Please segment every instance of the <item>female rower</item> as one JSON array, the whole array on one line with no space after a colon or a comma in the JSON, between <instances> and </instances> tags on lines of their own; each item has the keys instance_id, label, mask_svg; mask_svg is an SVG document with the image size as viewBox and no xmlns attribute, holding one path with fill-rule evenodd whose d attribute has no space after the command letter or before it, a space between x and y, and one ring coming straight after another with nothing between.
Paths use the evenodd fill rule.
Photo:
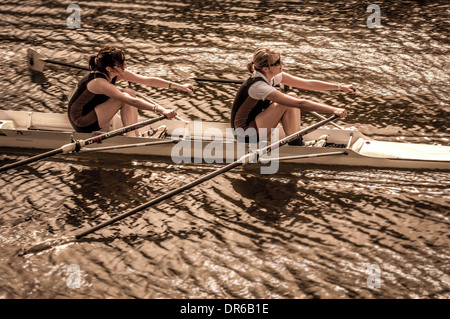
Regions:
<instances>
[{"instance_id":1,"label":"female rower","mask_svg":"<svg viewBox=\"0 0 450 319\"><path fill-rule=\"evenodd\" d=\"M301 89L317 91L340 90L349 93L356 93L356 88L352 85L342 85L313 80L305 79L282 72L281 52L277 49L269 48L259 48L254 53L253 60L247 64L247 68L252 75L242 85L235 98L231 113L231 125L235 130L238 140L248 142L252 136L256 136L252 142L257 140L262 133L261 129L268 129L275 128L281 122L285 135L290 135L300 130L301 118L301 110L337 114L341 119L347 116L347 110L299 98L293 92L286 94L279 91L273 86L281 84ZM289 143L293 145L302 145L300 140Z\"/></svg>"},{"instance_id":2,"label":"female rower","mask_svg":"<svg viewBox=\"0 0 450 319\"><path fill-rule=\"evenodd\" d=\"M175 88L185 92L193 93L194 87L190 84L179 84L154 77L148 77L136 74L126 69L125 55L120 49L113 47L104 47L98 53L91 56L89 60L89 67L91 72L85 75L79 82L69 100L68 114L70 122L77 132L90 132L99 130L107 125L119 110L123 125L127 126L138 122L138 109L147 110L163 114L170 119L176 116L176 111L156 106L136 97L136 95L132 89L128 88L120 89L115 86L115 83L121 80L137 83L153 87L169 88ZM139 136L139 129L128 133L131 136Z\"/></svg>"}]
</instances>

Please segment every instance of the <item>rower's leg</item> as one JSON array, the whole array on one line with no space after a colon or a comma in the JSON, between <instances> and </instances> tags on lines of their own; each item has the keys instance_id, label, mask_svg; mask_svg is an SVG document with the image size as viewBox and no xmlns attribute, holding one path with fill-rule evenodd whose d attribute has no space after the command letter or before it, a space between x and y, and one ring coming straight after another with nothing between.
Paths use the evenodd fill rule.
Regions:
<instances>
[{"instance_id":1,"label":"rower's leg","mask_svg":"<svg viewBox=\"0 0 450 319\"><path fill-rule=\"evenodd\" d=\"M283 126L284 133L288 135L292 134L300 130L300 126L301 122L300 118L301 114L300 109L286 106L276 103L272 103L269 107L259 114L257 116L255 119L258 129L263 128L269 129L277 127L278 123L281 122ZM296 96L296 94L290 91L289 95ZM280 139L285 135L280 132Z\"/></svg>"},{"instance_id":2,"label":"rower's leg","mask_svg":"<svg viewBox=\"0 0 450 319\"><path fill-rule=\"evenodd\" d=\"M123 104L121 108L120 113L123 125L126 126L133 124L138 122L138 109L135 107L131 105L127 104ZM125 89L120 90L126 94L128 94L133 97L137 97L133 90L129 88L125 88ZM128 136L140 136L140 132L139 129L134 131L127 133Z\"/></svg>"},{"instance_id":3,"label":"rower's leg","mask_svg":"<svg viewBox=\"0 0 450 319\"><path fill-rule=\"evenodd\" d=\"M267 134L269 135L271 134L270 129L277 127L287 109L286 107L277 103L273 103L266 109L260 113L256 116L255 120L258 130L267 129ZM281 128L279 131L279 138L284 138L284 133ZM260 131L260 138L266 135Z\"/></svg>"},{"instance_id":4,"label":"rower's leg","mask_svg":"<svg viewBox=\"0 0 450 319\"><path fill-rule=\"evenodd\" d=\"M286 107L286 110L283 115L281 121L282 124L286 135L290 135L295 133L299 131L301 128L301 110L297 108L290 107ZM297 96L294 92L291 92L287 94L290 95L294 97L298 97Z\"/></svg>"},{"instance_id":5,"label":"rower's leg","mask_svg":"<svg viewBox=\"0 0 450 319\"><path fill-rule=\"evenodd\" d=\"M120 112L121 119L124 126L127 126L138 122L138 109L132 105L124 104L121 109ZM128 136L140 136L140 132L139 129L127 133Z\"/></svg>"},{"instance_id":6,"label":"rower's leg","mask_svg":"<svg viewBox=\"0 0 450 319\"><path fill-rule=\"evenodd\" d=\"M109 99L109 100L95 107L95 112L96 112L99 125L102 128L106 126L118 112L120 110L121 119L124 126L127 126L136 123L138 119L138 113L137 108L114 99ZM128 88L121 90L126 94L131 96L135 96L134 91ZM139 130L135 130L127 133L128 136L139 136Z\"/></svg>"}]
</instances>

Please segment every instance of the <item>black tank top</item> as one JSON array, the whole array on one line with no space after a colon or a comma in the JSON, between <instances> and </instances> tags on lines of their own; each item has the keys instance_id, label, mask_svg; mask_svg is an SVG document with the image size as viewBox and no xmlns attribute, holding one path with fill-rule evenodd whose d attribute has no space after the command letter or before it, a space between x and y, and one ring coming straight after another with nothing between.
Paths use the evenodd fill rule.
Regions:
<instances>
[{"instance_id":1,"label":"black tank top","mask_svg":"<svg viewBox=\"0 0 450 319\"><path fill-rule=\"evenodd\" d=\"M69 103L69 109L74 107L78 108L82 108L81 115L85 115L92 111L96 106L105 102L110 98L106 95L102 94L95 94L89 91L87 88L88 83L94 79L99 78L103 78L107 80L107 78L105 74L98 72L90 72L83 77L78 83L76 90L70 98ZM115 76L110 83L115 84L116 78Z\"/></svg>"},{"instance_id":2,"label":"black tank top","mask_svg":"<svg viewBox=\"0 0 450 319\"><path fill-rule=\"evenodd\" d=\"M232 128L243 128L244 130L251 126L256 128L256 124L251 122L255 121L256 116L269 106L272 102L269 100L256 100L250 97L248 93L251 86L255 83L259 81L266 81L261 77L249 77L241 86L235 97L233 105L231 112L231 122L230 124Z\"/></svg>"}]
</instances>

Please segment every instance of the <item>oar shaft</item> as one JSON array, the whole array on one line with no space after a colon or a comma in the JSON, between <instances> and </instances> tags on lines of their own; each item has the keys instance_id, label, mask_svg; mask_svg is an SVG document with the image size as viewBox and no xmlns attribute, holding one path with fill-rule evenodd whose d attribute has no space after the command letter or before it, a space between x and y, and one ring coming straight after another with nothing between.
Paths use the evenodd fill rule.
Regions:
<instances>
[{"instance_id":1,"label":"oar shaft","mask_svg":"<svg viewBox=\"0 0 450 319\"><path fill-rule=\"evenodd\" d=\"M305 128L280 140L270 145L265 147L258 152L260 157L261 156L267 154L272 151L292 141L294 141L303 136L330 122L339 118L339 116L335 115L333 115L333 116L329 118L316 123Z\"/></svg>"},{"instance_id":2,"label":"oar shaft","mask_svg":"<svg viewBox=\"0 0 450 319\"><path fill-rule=\"evenodd\" d=\"M42 159L50 157L59 154L60 154L64 151L60 148L51 151L28 158L11 164L6 165L0 168L0 172L6 171L10 169L18 167L24 165L41 160Z\"/></svg>"},{"instance_id":3,"label":"oar shaft","mask_svg":"<svg viewBox=\"0 0 450 319\"><path fill-rule=\"evenodd\" d=\"M264 160L271 161L273 161L294 160L308 158L324 157L329 156L344 155L348 155L348 151L339 151L335 152L317 153L301 155L293 156L289 156L277 158L264 158Z\"/></svg>"},{"instance_id":4,"label":"oar shaft","mask_svg":"<svg viewBox=\"0 0 450 319\"><path fill-rule=\"evenodd\" d=\"M326 117L316 112L311 112L312 114L321 119L326 119ZM340 126L337 124L333 122L330 123L330 124L340 129L345 129L341 126Z\"/></svg>"},{"instance_id":5,"label":"oar shaft","mask_svg":"<svg viewBox=\"0 0 450 319\"><path fill-rule=\"evenodd\" d=\"M172 191L152 200L137 207L123 214L111 219L88 230L75 236L77 240L98 230L103 228L123 219L161 202L186 190L198 185L209 180L234 168L243 164L242 162L236 161L230 164L229 164L222 168L204 176L201 178L192 182L182 186Z\"/></svg>"},{"instance_id":6,"label":"oar shaft","mask_svg":"<svg viewBox=\"0 0 450 319\"><path fill-rule=\"evenodd\" d=\"M164 200L172 197L182 192L209 180L234 168L249 162L252 159L256 157L256 152L252 152L241 157L240 159L204 176L201 178L178 188L155 199L141 205L125 213L107 221L75 236L77 240L83 237L105 227L159 203ZM272 144L267 147L262 149L262 153L265 154L276 148L284 145L290 141L306 134L331 121L337 118L337 115L317 123L310 126L277 142Z\"/></svg>"},{"instance_id":7,"label":"oar shaft","mask_svg":"<svg viewBox=\"0 0 450 319\"><path fill-rule=\"evenodd\" d=\"M151 146L156 145L167 144L171 144L179 142L179 140L166 140L162 141L158 141L143 143L130 144L111 146L104 147L84 148L80 152L91 152L102 151L113 150L129 148L140 147Z\"/></svg>"},{"instance_id":8,"label":"oar shaft","mask_svg":"<svg viewBox=\"0 0 450 319\"><path fill-rule=\"evenodd\" d=\"M245 81L239 80L235 80L223 79L205 78L192 78L193 80L201 82L210 82L227 83L237 84L241 84Z\"/></svg>"},{"instance_id":9,"label":"oar shaft","mask_svg":"<svg viewBox=\"0 0 450 319\"><path fill-rule=\"evenodd\" d=\"M107 132L103 134L87 139L81 142L82 145L89 145L95 143L97 143L103 140L132 131L165 119L167 118L164 115L157 118L154 118L137 123L129 125L130 126L123 127L110 132Z\"/></svg>"},{"instance_id":10,"label":"oar shaft","mask_svg":"<svg viewBox=\"0 0 450 319\"><path fill-rule=\"evenodd\" d=\"M89 67L78 65L76 64L59 61L57 61L49 59L40 59L43 61L47 63L48 63L65 66L73 68L82 69L80 70L85 70L89 71L90 70Z\"/></svg>"},{"instance_id":11,"label":"oar shaft","mask_svg":"<svg viewBox=\"0 0 450 319\"><path fill-rule=\"evenodd\" d=\"M166 118L164 115L157 118L150 119L137 123L124 127L120 128L116 130L92 137L85 140L77 141L64 145L57 149L20 161L4 166L0 168L0 172L1 172L24 165L32 163L51 156L63 153L69 153L75 151L79 151L80 148L91 144L98 143L109 138L117 136L140 128L157 122Z\"/></svg>"}]
</instances>

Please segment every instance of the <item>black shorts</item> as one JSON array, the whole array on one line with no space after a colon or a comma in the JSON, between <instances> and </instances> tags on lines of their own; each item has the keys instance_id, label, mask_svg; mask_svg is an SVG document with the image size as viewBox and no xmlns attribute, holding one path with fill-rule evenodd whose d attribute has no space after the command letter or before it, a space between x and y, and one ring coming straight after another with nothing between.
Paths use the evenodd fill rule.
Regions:
<instances>
[{"instance_id":1,"label":"black shorts","mask_svg":"<svg viewBox=\"0 0 450 319\"><path fill-rule=\"evenodd\" d=\"M90 133L95 131L99 131L101 129L99 126L98 121L96 121L93 123L89 125L84 127L80 127L73 123L69 116L69 120L72 126L75 130L76 132L81 133Z\"/></svg>"}]
</instances>

